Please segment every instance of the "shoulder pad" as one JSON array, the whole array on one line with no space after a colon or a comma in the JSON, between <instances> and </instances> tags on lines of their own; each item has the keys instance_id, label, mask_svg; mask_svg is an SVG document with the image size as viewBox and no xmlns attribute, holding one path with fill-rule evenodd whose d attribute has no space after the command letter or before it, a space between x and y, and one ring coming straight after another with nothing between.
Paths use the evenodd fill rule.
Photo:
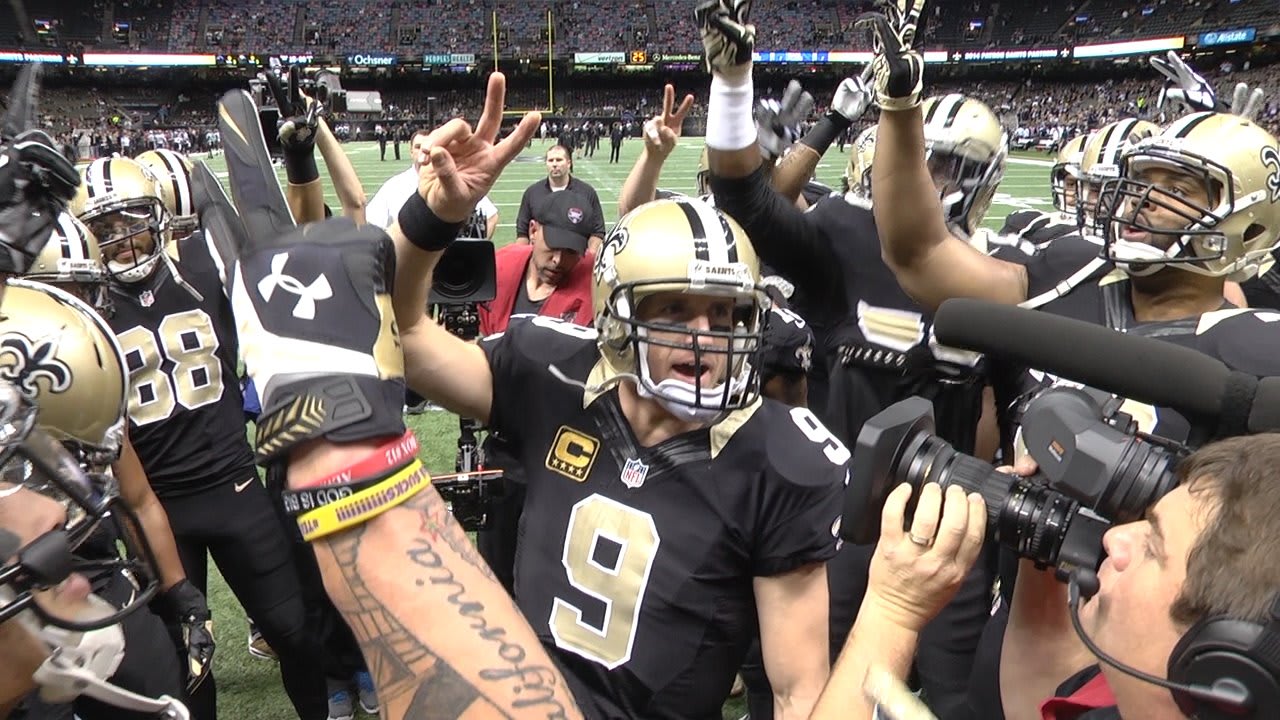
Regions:
<instances>
[{"instance_id":1,"label":"shoulder pad","mask_svg":"<svg viewBox=\"0 0 1280 720\"><path fill-rule=\"evenodd\" d=\"M766 471L791 485L802 487L823 487L835 481L847 482L850 451L809 409L802 407L791 407L770 399L765 399L759 412L754 417L755 432L745 438L753 447L764 447Z\"/></svg>"},{"instance_id":2,"label":"shoulder pad","mask_svg":"<svg viewBox=\"0 0 1280 720\"><path fill-rule=\"evenodd\" d=\"M593 328L585 327L552 317L526 314L512 316L506 330L483 338L481 342L485 344L495 343L502 339L522 357L541 366L565 360L589 349L594 352L596 348L597 331Z\"/></svg>"},{"instance_id":3,"label":"shoulder pad","mask_svg":"<svg viewBox=\"0 0 1280 720\"><path fill-rule=\"evenodd\" d=\"M1201 341L1200 350L1217 358L1231 369L1260 376L1271 376L1280 375L1280 312L1269 310L1243 309L1226 309L1203 314L1195 332Z\"/></svg>"},{"instance_id":4,"label":"shoulder pad","mask_svg":"<svg viewBox=\"0 0 1280 720\"><path fill-rule=\"evenodd\" d=\"M1025 209L1015 211L1007 216L1003 225L999 231L999 235L1018 235L1038 217L1042 215L1040 211Z\"/></svg>"}]
</instances>

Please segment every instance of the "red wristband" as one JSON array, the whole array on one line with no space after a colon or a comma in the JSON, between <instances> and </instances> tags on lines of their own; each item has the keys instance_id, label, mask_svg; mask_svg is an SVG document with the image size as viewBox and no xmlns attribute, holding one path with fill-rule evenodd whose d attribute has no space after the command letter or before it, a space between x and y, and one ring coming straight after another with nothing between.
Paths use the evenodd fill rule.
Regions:
<instances>
[{"instance_id":1,"label":"red wristband","mask_svg":"<svg viewBox=\"0 0 1280 720\"><path fill-rule=\"evenodd\" d=\"M398 438L385 444L353 465L318 481L299 486L299 489L357 482L372 477L382 477L405 466L415 458L420 447L412 429L406 429L405 433Z\"/></svg>"}]
</instances>

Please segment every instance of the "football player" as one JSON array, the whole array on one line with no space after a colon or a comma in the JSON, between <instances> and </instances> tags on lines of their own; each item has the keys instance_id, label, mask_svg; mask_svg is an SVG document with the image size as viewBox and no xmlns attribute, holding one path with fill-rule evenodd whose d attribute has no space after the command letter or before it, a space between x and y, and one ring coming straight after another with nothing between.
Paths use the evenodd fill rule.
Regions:
<instances>
[{"instance_id":1,"label":"football player","mask_svg":"<svg viewBox=\"0 0 1280 720\"><path fill-rule=\"evenodd\" d=\"M130 510L158 570L159 590L153 605L160 618L145 609L130 615L121 625L129 651L111 679L115 684L143 695L185 697L187 687L197 687L210 669L214 645L209 625L210 615L203 594L186 580L163 508L154 496L124 434L127 390L128 386L123 360L110 327L94 310L67 293L40 283L12 279L0 307L0 375L12 382L37 408L37 425L66 447L86 473L113 472L123 504ZM139 588L129 573L110 571L86 573L95 593L114 606L123 607ZM92 563L117 557L116 533L102 531L95 534L75 551L78 559ZM89 698L76 701L76 714L83 718L122 717L122 711ZM70 717L71 708L28 707L27 718ZM182 663L173 655L165 622L182 629Z\"/></svg>"},{"instance_id":2,"label":"football player","mask_svg":"<svg viewBox=\"0 0 1280 720\"><path fill-rule=\"evenodd\" d=\"M76 708L96 707L96 717L187 717L186 709L174 695L164 694L165 689L182 690L176 667L168 674L146 652L168 654L168 642L161 628L159 646L148 646L132 660L132 669L123 668L125 634L158 591L157 571L136 518L115 492L114 484L106 475L85 472L61 443L37 425L37 410L15 384L0 383L0 420L8 430L0 473L0 588L0 712L5 718L27 691L38 685L43 702L66 703L83 696ZM85 546L100 541L104 531L114 538L109 553L85 552ZM91 585L91 577L127 578L126 584ZM132 692L111 681L127 675L139 683ZM83 328L88 318L71 312L66 318L74 329ZM74 308L74 300L63 294L59 301ZM32 373L22 381L46 382ZM123 543L125 553L117 552L114 542ZM130 641L143 637L132 632Z\"/></svg>"},{"instance_id":3,"label":"football player","mask_svg":"<svg viewBox=\"0 0 1280 720\"><path fill-rule=\"evenodd\" d=\"M796 286L797 312L813 322L825 361L825 397L811 398L811 404L838 437L850 444L868 418L897 401L918 393L934 400L941 435L966 452L990 456L995 447L993 436L979 450L977 433L985 402L985 367L980 356L939 346L933 339L930 314L903 291L882 259L869 199L857 191L865 187L874 151L874 134L860 137L847 169L846 192L830 194L802 213L767 186L753 132L733 136L732 125L747 129L748 116L734 113L733 93L750 92L750 61L744 67L713 65L713 90L708 110L711 185L719 207L741 221L758 246L763 260ZM957 94L929 98L923 125L928 147L934 194L946 203L948 227L985 250L989 234L980 226L1005 170L1006 136L993 112L979 101ZM922 686L939 713L964 702L972 656L989 612L989 577L981 565L958 600L926 631L917 666ZM864 591L871 546L845 546L829 568L832 661L852 625ZM752 703L753 717L767 712L758 701Z\"/></svg>"},{"instance_id":4,"label":"football player","mask_svg":"<svg viewBox=\"0 0 1280 720\"><path fill-rule=\"evenodd\" d=\"M34 259L28 271L24 275L27 279L47 284L56 285L93 307L103 317L109 317L111 312L110 295L108 289L108 275L97 240L84 224L67 210L59 215L54 231L47 242Z\"/></svg>"},{"instance_id":5,"label":"football player","mask_svg":"<svg viewBox=\"0 0 1280 720\"><path fill-rule=\"evenodd\" d=\"M1003 226L997 234L1002 243L1015 239L1018 249L1027 254L1031 254L1048 243L1061 236L1076 233L1079 228L1078 206L1076 202L1082 178L1081 166L1083 161L1085 147L1091 136L1085 133L1069 139L1057 152L1050 173L1050 186L1055 212L1045 212L1033 209L1018 210L1008 215Z\"/></svg>"},{"instance_id":6,"label":"football player","mask_svg":"<svg viewBox=\"0 0 1280 720\"><path fill-rule=\"evenodd\" d=\"M94 161L83 170L83 185L71 208L98 238L109 271L113 312L110 322L125 356L130 379L129 436L153 489L167 512L188 579L205 593L209 554L278 657L285 689L302 720L328 717L318 641L307 624L307 610L287 539L256 472L247 438L237 375L237 337L221 274L229 262L213 236L199 230L180 243L172 243L161 183L149 170L133 160L113 158ZM215 685L211 676L192 696L192 714L203 719L216 717ZM274 277L282 294L292 289L282 268Z\"/></svg>"},{"instance_id":7,"label":"football player","mask_svg":"<svg viewBox=\"0 0 1280 720\"><path fill-rule=\"evenodd\" d=\"M233 209L216 179L198 167L193 180L202 199L202 223L220 237L238 237L231 296L244 341L246 370L261 393L263 411L257 436L259 457L272 470L286 468L291 493L344 478L388 483L373 503L365 503L339 527L298 518L314 551L330 596L357 637L375 675L382 716L391 720L422 716L581 717L560 673L446 506L410 449L401 410L405 389L400 342L390 296L396 263L392 243L383 230L338 218L282 234L246 233L244 225L257 226L286 213L282 196L263 204L259 196L237 196ZM531 112L502 142L496 142L505 92L503 75L491 75L485 109L475 133L458 120L432 134L433 164L441 161L441 152L454 152L465 179L466 196L439 198L440 176L423 171L424 190L450 219L450 241L504 167L520 153L538 125L539 115ZM283 253L293 257L306 284L326 277L336 296L315 301L316 321L296 315L289 295L262 290L275 258ZM264 169L258 164L229 164L233 197L241 171L256 178ZM352 399L362 399L359 413L344 412Z\"/></svg>"},{"instance_id":8,"label":"football player","mask_svg":"<svg viewBox=\"0 0 1280 720\"><path fill-rule=\"evenodd\" d=\"M397 271L406 282L396 301L411 382L426 396L466 416L481 418L502 433L524 464L528 487L516 572L516 600L547 648L557 657L587 716L716 718L744 655L757 615L765 664L773 684L778 715L806 717L828 668L825 563L837 549L831 529L850 453L809 411L759 399L758 354L767 300L760 289L756 255L738 224L697 199L647 203L621 219L604 243L594 271L595 330L535 318L476 345L451 340L415 308L427 287L407 280L426 277L438 255L410 252Z\"/></svg>"}]
</instances>

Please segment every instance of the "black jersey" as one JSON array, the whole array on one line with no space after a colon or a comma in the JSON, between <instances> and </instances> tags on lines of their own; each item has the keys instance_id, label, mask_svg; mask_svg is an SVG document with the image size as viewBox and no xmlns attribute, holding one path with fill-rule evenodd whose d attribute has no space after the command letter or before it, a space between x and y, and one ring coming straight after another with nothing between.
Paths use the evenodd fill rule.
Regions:
<instances>
[{"instance_id":1,"label":"black jersey","mask_svg":"<svg viewBox=\"0 0 1280 720\"><path fill-rule=\"evenodd\" d=\"M920 394L934 400L938 433L966 453L973 450L976 424L981 413L982 356L939 345L933 337L932 318L899 285L895 276L884 262L871 206L850 202L841 194L831 193L802 213L771 189L760 171L747 178L732 180L711 176L718 207L740 221L762 260L797 287L791 306L811 324L831 379L825 402L818 401L828 425L849 443L856 437L865 419L903 398Z\"/></svg>"},{"instance_id":2,"label":"black jersey","mask_svg":"<svg viewBox=\"0 0 1280 720\"><path fill-rule=\"evenodd\" d=\"M206 233L198 232L174 245L175 261L182 279L204 297L199 300L180 284L163 261L148 279L137 283L111 282L114 314L109 320L123 352L130 377L129 435L156 494L161 497L190 494L224 481L242 479L253 466L253 455L247 439L237 370L238 346L234 320L222 281L222 261L205 241Z\"/></svg>"},{"instance_id":3,"label":"black jersey","mask_svg":"<svg viewBox=\"0 0 1280 720\"><path fill-rule=\"evenodd\" d=\"M757 624L752 578L777 575L833 556L849 451L808 412L763 399L708 429L679 435L652 447L640 447L622 413L615 388L595 397L553 375L550 365L574 381L587 382L599 360L594 331L545 317L513 322L505 333L482 341L494 376L491 426L503 436L525 470L527 486L516 565L516 597L521 610L562 668L588 717L717 718Z\"/></svg>"},{"instance_id":4,"label":"black jersey","mask_svg":"<svg viewBox=\"0 0 1280 720\"><path fill-rule=\"evenodd\" d=\"M1234 370L1261 376L1280 375L1280 312L1234 308L1224 300L1222 309L1201 315L1172 321L1140 322L1134 317L1129 276L1109 262L1098 258L1098 245L1083 238L1072 236L1055 241L1027 260L1028 295L1040 310L1108 327L1119 331L1151 337L1189 347L1219 360ZM1154 421L1148 421L1142 429L1179 441L1202 438L1211 428L1192 428L1181 415L1167 408L1154 408ZM1024 380L1023 392L1058 379L1034 373ZM1181 272L1174 268L1161 272Z\"/></svg>"}]
</instances>

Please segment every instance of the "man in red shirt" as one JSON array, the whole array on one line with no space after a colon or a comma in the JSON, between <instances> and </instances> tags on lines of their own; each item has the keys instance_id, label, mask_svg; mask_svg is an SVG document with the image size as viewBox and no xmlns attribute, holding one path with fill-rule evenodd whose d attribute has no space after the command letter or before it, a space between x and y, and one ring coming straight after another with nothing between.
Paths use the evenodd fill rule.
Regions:
<instances>
[{"instance_id":1,"label":"man in red shirt","mask_svg":"<svg viewBox=\"0 0 1280 720\"><path fill-rule=\"evenodd\" d=\"M482 336L504 331L511 316L523 314L545 315L589 327L592 320L591 283L594 254L586 249L597 221L595 208L572 193L556 193L545 196L534 208L529 225L530 244L511 244L496 251L496 298L480 307L480 328Z\"/></svg>"}]
</instances>

